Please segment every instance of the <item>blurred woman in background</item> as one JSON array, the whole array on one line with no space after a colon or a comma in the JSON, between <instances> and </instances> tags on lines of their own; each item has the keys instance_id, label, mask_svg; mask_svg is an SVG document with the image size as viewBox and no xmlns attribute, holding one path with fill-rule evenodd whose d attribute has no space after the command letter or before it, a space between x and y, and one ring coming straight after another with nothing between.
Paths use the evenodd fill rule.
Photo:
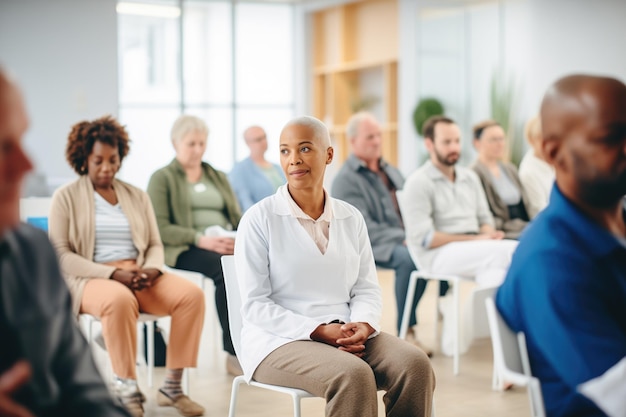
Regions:
<instances>
[{"instance_id":1,"label":"blurred woman in background","mask_svg":"<svg viewBox=\"0 0 626 417\"><path fill-rule=\"evenodd\" d=\"M529 221L526 196L518 175L516 167L512 164L504 161L506 136L502 127L496 121L488 120L475 125L473 129L474 137L473 143L478 153L478 158L472 167L479 177L484 188L490 209L494 217L496 229L503 231L507 239L517 239Z\"/></svg>"},{"instance_id":2,"label":"blurred woman in background","mask_svg":"<svg viewBox=\"0 0 626 417\"><path fill-rule=\"evenodd\" d=\"M225 174L202 160L207 144L208 128L202 119L189 115L182 115L174 123L171 132L171 139L176 155L169 165L156 171L151 177L147 190L155 210L157 223L165 249L165 264L180 269L198 272L212 279L215 285L215 303L223 334L223 346L228 355L225 368L231 375L240 375L242 371L236 358L230 335L225 288L220 256L233 254L234 239L225 233L213 235L204 234L208 227L217 226L217 230L229 231L237 228L241 214L235 195Z\"/></svg>"}]
</instances>

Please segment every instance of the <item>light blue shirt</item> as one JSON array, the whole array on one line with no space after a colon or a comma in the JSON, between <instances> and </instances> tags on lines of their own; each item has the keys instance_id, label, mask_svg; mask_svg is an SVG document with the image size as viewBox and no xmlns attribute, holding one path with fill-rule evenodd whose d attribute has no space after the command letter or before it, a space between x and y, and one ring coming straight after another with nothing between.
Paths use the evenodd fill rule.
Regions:
<instances>
[{"instance_id":1,"label":"light blue shirt","mask_svg":"<svg viewBox=\"0 0 626 417\"><path fill-rule=\"evenodd\" d=\"M265 172L248 157L236 164L229 175L229 180L238 200L240 207L243 212L262 199L275 193L277 188ZM285 183L286 179L282 170L277 164L271 164L275 171L275 175L282 179L281 185Z\"/></svg>"}]
</instances>

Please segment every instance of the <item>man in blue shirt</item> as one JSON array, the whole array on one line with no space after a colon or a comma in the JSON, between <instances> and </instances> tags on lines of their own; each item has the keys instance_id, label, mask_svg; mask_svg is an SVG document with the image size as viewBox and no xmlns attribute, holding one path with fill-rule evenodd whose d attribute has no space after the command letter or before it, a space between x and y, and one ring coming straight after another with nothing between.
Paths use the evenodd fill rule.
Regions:
<instances>
[{"instance_id":1,"label":"man in blue shirt","mask_svg":"<svg viewBox=\"0 0 626 417\"><path fill-rule=\"evenodd\" d=\"M497 294L496 303L505 320L514 331L523 331L526 335L532 371L540 380L548 416L625 416L626 410L626 214L622 203L626 190L626 85L616 79L576 75L560 79L549 89L542 103L543 151L549 163L556 168L556 181L548 207L536 217L521 239L506 279Z\"/></svg>"}]
</instances>

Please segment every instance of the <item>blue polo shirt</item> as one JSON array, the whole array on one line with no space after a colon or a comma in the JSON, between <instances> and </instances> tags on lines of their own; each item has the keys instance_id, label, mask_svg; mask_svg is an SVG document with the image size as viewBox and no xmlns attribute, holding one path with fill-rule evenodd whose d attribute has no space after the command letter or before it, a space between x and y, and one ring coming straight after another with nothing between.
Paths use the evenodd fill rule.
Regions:
<instances>
[{"instance_id":1,"label":"blue polo shirt","mask_svg":"<svg viewBox=\"0 0 626 417\"><path fill-rule=\"evenodd\" d=\"M550 197L549 206L532 221L521 238L506 278L496 295L496 304L504 319L514 331L523 331L526 337L532 373L540 379L548 416L606 416L595 403L580 393L580 385L600 376L626 358L626 247L623 242L593 221L566 198L555 184Z\"/></svg>"}]
</instances>

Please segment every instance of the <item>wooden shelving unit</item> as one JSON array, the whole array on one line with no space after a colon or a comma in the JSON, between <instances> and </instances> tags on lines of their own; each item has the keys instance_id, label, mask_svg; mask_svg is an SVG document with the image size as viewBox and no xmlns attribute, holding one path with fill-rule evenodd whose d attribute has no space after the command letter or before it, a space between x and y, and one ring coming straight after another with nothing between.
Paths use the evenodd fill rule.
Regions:
<instances>
[{"instance_id":1,"label":"wooden shelving unit","mask_svg":"<svg viewBox=\"0 0 626 417\"><path fill-rule=\"evenodd\" d=\"M398 41L397 37L398 11L397 0L364 0L319 11L313 14L313 34L312 62L313 86L312 91L314 115L324 121L330 127L336 158L339 162L344 161L350 151L345 135L345 125L350 116L357 110L367 110L373 113L382 124L384 138L383 155L386 160L397 166L397 89Z\"/></svg>"}]
</instances>

